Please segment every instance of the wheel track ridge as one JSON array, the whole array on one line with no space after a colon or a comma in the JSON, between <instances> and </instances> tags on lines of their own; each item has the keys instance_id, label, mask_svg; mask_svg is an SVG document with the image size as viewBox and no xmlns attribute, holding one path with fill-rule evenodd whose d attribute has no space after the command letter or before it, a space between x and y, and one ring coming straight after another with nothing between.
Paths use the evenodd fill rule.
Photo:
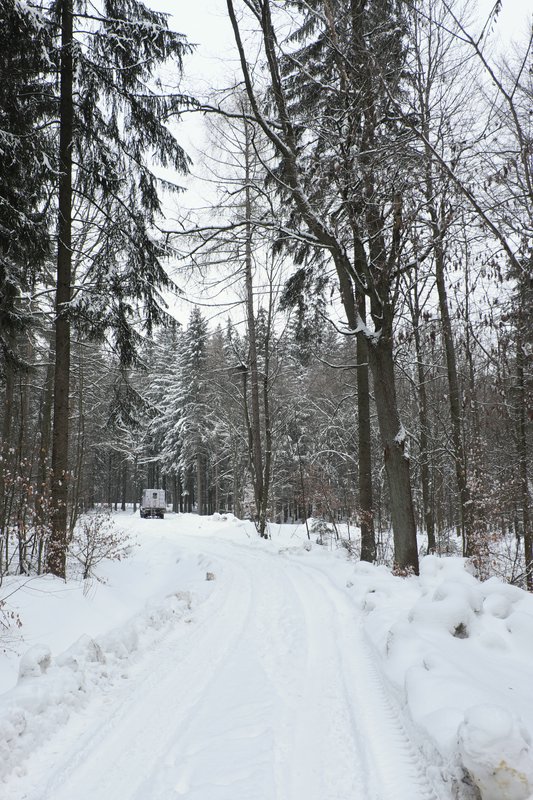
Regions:
<instances>
[{"instance_id":1,"label":"wheel track ridge","mask_svg":"<svg viewBox=\"0 0 533 800\"><path fill-rule=\"evenodd\" d=\"M64 764L60 773L56 772L49 779L45 787L41 786L36 795L28 795L29 800L34 797L43 800L55 797L57 792L65 782L75 777L76 770L92 752L97 750L105 736L113 736L123 723L131 709L135 710L135 705L128 702L122 707L118 708L119 700L113 703L110 715L89 730L83 738L81 746L71 753L68 763ZM182 631L172 635L172 629L169 635L163 637L156 652L162 654L166 651L169 641L175 638L177 643L183 642L189 649L183 658L175 665L184 668L197 657L195 653L199 642L203 642L206 647L213 627L213 616L201 619L198 628L193 628L190 635L184 636ZM208 658L209 668L200 690L195 692L192 702L188 701L185 710L185 718L180 716L180 726L192 716L198 699L215 678L220 664L228 654L244 625L248 616L248 611L244 616L238 632L231 639L225 642L218 659ZM135 687L136 692L146 689L150 691L156 687L167 666L166 660L158 662L158 668L153 672L148 672L146 665L153 656L153 651L142 660L146 663ZM112 683L98 695L97 702L102 703L106 695L114 692ZM232 593L228 593L223 605L215 609L221 615L231 602ZM72 715L75 723L81 719L83 711ZM121 697L127 693L127 687L121 687ZM208 604L212 606L213 595L208 600ZM63 731L70 722L69 719L62 728ZM172 733L169 733L168 740L172 740Z\"/></svg>"},{"instance_id":2,"label":"wheel track ridge","mask_svg":"<svg viewBox=\"0 0 533 800\"><path fill-rule=\"evenodd\" d=\"M341 648L341 655L344 663L343 680L347 688L347 696L354 701L351 709L354 722L359 730L362 746L370 746L374 764L380 776L380 782L387 794L379 800L436 800L449 800L450 795L443 795L427 773L428 763L415 740L408 730L403 712L398 706L398 702L387 685L360 618L357 620L357 609L341 589L320 569L311 565L296 564L302 571L312 574L314 580L318 582L331 603L336 596L344 611L343 618L353 617L352 640L359 648L354 648L353 658L349 658L345 649ZM398 740L393 754L384 742ZM369 709L367 700L371 688L374 699L373 706ZM404 773L406 785L402 788L400 781L400 772ZM388 729L387 736L382 735L384 722ZM341 634L338 615L333 616ZM360 731L362 717L365 730ZM435 757L440 760L439 754L435 750ZM348 673L354 679L348 682ZM360 685L363 676L364 686Z\"/></svg>"}]
</instances>

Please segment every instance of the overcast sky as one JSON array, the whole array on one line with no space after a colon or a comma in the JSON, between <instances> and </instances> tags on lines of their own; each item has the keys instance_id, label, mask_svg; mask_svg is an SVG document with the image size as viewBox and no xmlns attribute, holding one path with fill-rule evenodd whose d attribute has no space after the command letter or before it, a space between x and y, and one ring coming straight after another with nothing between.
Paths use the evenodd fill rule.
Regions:
<instances>
[{"instance_id":1,"label":"overcast sky","mask_svg":"<svg viewBox=\"0 0 533 800\"><path fill-rule=\"evenodd\" d=\"M208 97L214 88L221 89L241 79L230 22L228 18L225 0L145 0L152 8L171 14L170 24L173 29L186 35L189 41L196 45L195 53L185 59L185 72L181 89L199 99ZM179 181L187 188L187 192L180 196L175 216L181 216L186 208L192 209L205 206L212 195L212 188L200 178L206 172L202 164L204 154L209 148L201 119L196 115L185 115L177 131L179 139L194 161L191 176ZM512 41L525 41L528 34L528 23L533 17L533 0L503 0L502 9L492 36L498 50L504 54ZM494 0L478 0L476 20L481 28L494 4ZM206 299L205 294L189 284L190 295L186 307L197 299ZM474 3L470 0L466 0L470 13ZM177 280L183 286L183 275ZM175 226L168 220L170 228Z\"/></svg>"},{"instance_id":2,"label":"overcast sky","mask_svg":"<svg viewBox=\"0 0 533 800\"><path fill-rule=\"evenodd\" d=\"M232 31L227 15L225 0L160 0L152 0L151 5L155 8L163 10L173 15L174 29L186 34L190 41L198 45L197 51L193 59L189 61L187 72L192 73L193 64L199 83L202 79L219 76L224 67L235 68ZM527 20L533 17L533 0L503 0L502 9L497 21L497 32L500 33L503 41L524 34L527 29ZM477 6L479 19L484 20L496 0L478 0ZM467 2L467 8L473 7L475 2Z\"/></svg>"},{"instance_id":3,"label":"overcast sky","mask_svg":"<svg viewBox=\"0 0 533 800\"><path fill-rule=\"evenodd\" d=\"M241 78L234 45L233 35L227 14L225 0L156 0L147 0L153 8L172 14L171 27L187 36L188 40L196 45L195 53L185 59L185 71L182 89L197 98L206 98L214 88L221 89ZM512 40L523 40L527 37L528 23L533 17L533 0L503 0L502 9L492 36L501 51L505 52ZM188 119L181 125L180 139L198 164L198 152L205 148L201 123L196 119ZM477 0L479 26L481 27L494 4L494 0ZM470 10L475 4L469 0L466 5Z\"/></svg>"}]
</instances>

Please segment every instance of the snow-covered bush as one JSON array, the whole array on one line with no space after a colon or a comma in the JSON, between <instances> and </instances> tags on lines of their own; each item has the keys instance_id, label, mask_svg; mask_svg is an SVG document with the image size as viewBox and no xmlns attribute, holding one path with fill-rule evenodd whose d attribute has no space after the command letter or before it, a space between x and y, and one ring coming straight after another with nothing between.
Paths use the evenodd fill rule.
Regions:
<instances>
[{"instance_id":1,"label":"snow-covered bush","mask_svg":"<svg viewBox=\"0 0 533 800\"><path fill-rule=\"evenodd\" d=\"M127 556L131 546L131 541L125 533L116 527L109 511L104 509L100 509L83 515L79 518L69 547L69 555L82 567L82 578L86 579L94 575L94 568L104 560L120 560Z\"/></svg>"},{"instance_id":2,"label":"snow-covered bush","mask_svg":"<svg viewBox=\"0 0 533 800\"><path fill-rule=\"evenodd\" d=\"M339 538L338 534L333 525L325 519L320 517L312 520L310 528L310 533L316 537L316 543L320 545L332 546L333 542Z\"/></svg>"},{"instance_id":3,"label":"snow-covered bush","mask_svg":"<svg viewBox=\"0 0 533 800\"><path fill-rule=\"evenodd\" d=\"M0 598L0 652L4 651L9 648L10 638L10 631L14 628L20 628L22 624L20 617L16 611L9 607L5 598Z\"/></svg>"}]
</instances>

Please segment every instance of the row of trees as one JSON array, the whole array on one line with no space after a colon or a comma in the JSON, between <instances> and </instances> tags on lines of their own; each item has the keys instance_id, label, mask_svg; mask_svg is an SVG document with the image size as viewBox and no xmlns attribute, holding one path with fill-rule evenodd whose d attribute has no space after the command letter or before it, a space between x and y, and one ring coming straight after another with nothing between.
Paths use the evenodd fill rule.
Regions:
<instances>
[{"instance_id":1,"label":"row of trees","mask_svg":"<svg viewBox=\"0 0 533 800\"><path fill-rule=\"evenodd\" d=\"M125 509L138 501L142 488L150 485L166 487L176 511L233 512L238 516L254 518L261 532L250 442L251 402L248 335L231 321L210 331L204 315L195 307L185 328L162 329L142 350L142 366L125 370L99 346L75 344L73 362L71 463L75 464L75 478L69 482L69 532L73 532L77 512L101 503ZM359 469L357 430L357 344L320 317L306 336L294 315L277 314L277 325L268 325L268 311L260 306L255 314L258 370L262 383L260 414L266 397L270 427L268 489L265 518L272 523L320 518L334 531L340 520L359 527L364 514L358 499ZM490 326L479 320L482 309L471 308L467 319L459 296L452 308L461 396L461 435L470 470L468 488L476 499L477 564L483 575L499 572L521 583L524 578L520 445L521 402L517 389L517 365L511 345L515 336L505 308L494 306ZM440 552L461 552L460 523L449 409L447 368L438 315L426 314L416 330L406 316L398 330L396 387L409 441L416 528L426 531L428 548ZM2 570L43 569L42 554L49 537L49 518L43 509L40 526L36 521L39 449L47 365L41 362L31 373L18 375L14 418L17 422L17 467L7 482L9 504L4 509L17 540L5 538L2 548ZM390 564L390 496L380 457L381 448L377 416L371 413L370 442L374 507L371 557ZM468 342L467 325L477 329L477 335ZM424 417L420 400L420 386L424 386ZM503 548L507 559L504 567L499 559ZM262 444L266 448L265 428L261 429Z\"/></svg>"},{"instance_id":2,"label":"row of trees","mask_svg":"<svg viewBox=\"0 0 533 800\"><path fill-rule=\"evenodd\" d=\"M2 103L10 111L0 135L18 146L5 161L2 228L3 472L0 488L4 565L15 553L21 571L33 564L64 575L66 545L80 506L137 499L140 485L166 483L179 510L233 510L255 517L260 535L268 535L268 520L314 515L358 519L362 558L383 557L382 532L393 525L395 565L402 571L418 570L417 526L426 528L429 549L442 548L452 532L459 532L463 552L488 567L492 535L514 533L530 589L533 580L529 479L532 315L531 52L529 46L500 72L487 60L490 24L473 35L448 0L323 0L227 4L241 63L244 84L203 109L214 116L212 157L219 193L208 216L157 237L160 201L149 165L155 159L184 171L187 159L164 123L190 102L179 94L164 95L154 78L157 66L186 52L184 38L168 31L164 18L138 4L105 3L96 15L63 3L31 10L12 0L10 24L38 46L23 49L23 38L6 37L8 64L22 63ZM163 314L159 292L171 286L161 258L181 257L211 284L234 289L238 306L225 328L212 330L196 309L184 331Z\"/></svg>"},{"instance_id":3,"label":"row of trees","mask_svg":"<svg viewBox=\"0 0 533 800\"><path fill-rule=\"evenodd\" d=\"M183 36L169 31L166 17L135 1L105 0L90 6L71 0L28 2L1 0L1 68L3 79L0 116L1 189L0 194L0 233L1 341L5 396L2 436L3 477L0 483L1 530L9 536L10 484L20 472L22 449L16 446L15 387L22 373L32 368L32 350L39 327L40 347L46 341L50 370L43 393L36 509L37 521L43 522L44 504L49 505L46 565L53 574L64 576L69 523L68 488L74 469L69 457L72 331L95 340L110 336L123 364L134 362L141 329L148 332L165 317L159 292L171 284L161 262L166 251L155 235L161 204L152 165L159 163L183 172L187 166L185 154L166 124L188 102L176 91L165 94L156 79L159 67L172 59L177 75L188 46Z\"/></svg>"},{"instance_id":4,"label":"row of trees","mask_svg":"<svg viewBox=\"0 0 533 800\"><path fill-rule=\"evenodd\" d=\"M464 553L473 557L479 550L474 482L461 431L461 391L445 273L456 259L469 255L457 242L466 234L468 248L486 254L493 248L503 255L507 275L516 282L516 333L524 359L523 326L528 329L532 270L531 233L531 34L525 51L501 74L485 56L488 31L501 6L497 2L484 30L472 35L454 5L444 0L397 3L390 0L288 2L281 9L266 0L245 0L238 15L233 0L227 0L253 123L271 145L276 165L268 173L285 205L281 206L292 252L296 246L309 276L321 270L316 261L333 264L348 329L360 337L362 363L368 359L388 481L396 563L401 568L418 570L416 531L405 430L400 420L394 371L394 331L404 298L417 311L413 280L435 282L446 356L452 442ZM527 467L522 468L522 519L528 571L532 558ZM261 41L261 69L249 59ZM521 433L520 463L526 464L527 441ZM366 415L359 414L359 441L369 441L361 428ZM253 45L248 46L244 32L254 29ZM466 67L471 71L468 83L461 79ZM525 387L519 378L521 397L525 407ZM485 94L480 103L471 86Z\"/></svg>"}]
</instances>

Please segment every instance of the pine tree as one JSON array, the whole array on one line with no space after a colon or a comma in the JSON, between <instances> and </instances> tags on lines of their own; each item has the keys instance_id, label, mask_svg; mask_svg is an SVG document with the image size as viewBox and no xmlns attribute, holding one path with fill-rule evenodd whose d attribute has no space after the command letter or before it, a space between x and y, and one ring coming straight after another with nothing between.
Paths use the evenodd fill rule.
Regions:
<instances>
[{"instance_id":1,"label":"pine tree","mask_svg":"<svg viewBox=\"0 0 533 800\"><path fill-rule=\"evenodd\" d=\"M184 172L187 158L165 123L183 107L184 98L179 94L165 94L154 76L158 67L171 58L179 71L183 54L189 49L182 35L169 31L166 17L133 0L105 0L90 13L72 0L62 0L51 7L51 18L60 39L59 51L60 77L58 104L59 128L59 169L56 314L53 445L52 452L54 526L48 554L48 570L62 577L65 573L67 510L70 360L71 327L73 320L94 337L111 330L123 365L132 364L139 338L134 325L140 317L147 332L164 317L159 290L171 284L161 262L165 249L154 241L152 233L160 205L156 179L149 164L154 161ZM86 209L84 224L90 223L90 231L84 230L82 240L91 243L75 278L89 289L73 294L73 234L78 233L74 208Z\"/></svg>"},{"instance_id":2,"label":"pine tree","mask_svg":"<svg viewBox=\"0 0 533 800\"><path fill-rule=\"evenodd\" d=\"M157 426L162 439L161 460L166 472L176 474L179 470L183 486L187 485L189 475L195 475L195 496L198 513L203 515L207 509L207 471L209 460L209 441L213 426L210 399L210 382L207 370L207 351L208 337L207 324L198 308L194 307L180 343L173 376L162 399L162 413Z\"/></svg>"},{"instance_id":3,"label":"pine tree","mask_svg":"<svg viewBox=\"0 0 533 800\"><path fill-rule=\"evenodd\" d=\"M44 262L50 251L47 206L53 173L53 165L51 137L43 124L50 112L50 103L46 96L49 87L43 76L49 69L49 55L51 44L50 29L45 18L18 0L3 0L0 30L0 151L0 347L4 368L8 369L20 363L15 344L16 335L32 321L29 308L21 302L21 295L29 291L41 275Z\"/></svg>"}]
</instances>

